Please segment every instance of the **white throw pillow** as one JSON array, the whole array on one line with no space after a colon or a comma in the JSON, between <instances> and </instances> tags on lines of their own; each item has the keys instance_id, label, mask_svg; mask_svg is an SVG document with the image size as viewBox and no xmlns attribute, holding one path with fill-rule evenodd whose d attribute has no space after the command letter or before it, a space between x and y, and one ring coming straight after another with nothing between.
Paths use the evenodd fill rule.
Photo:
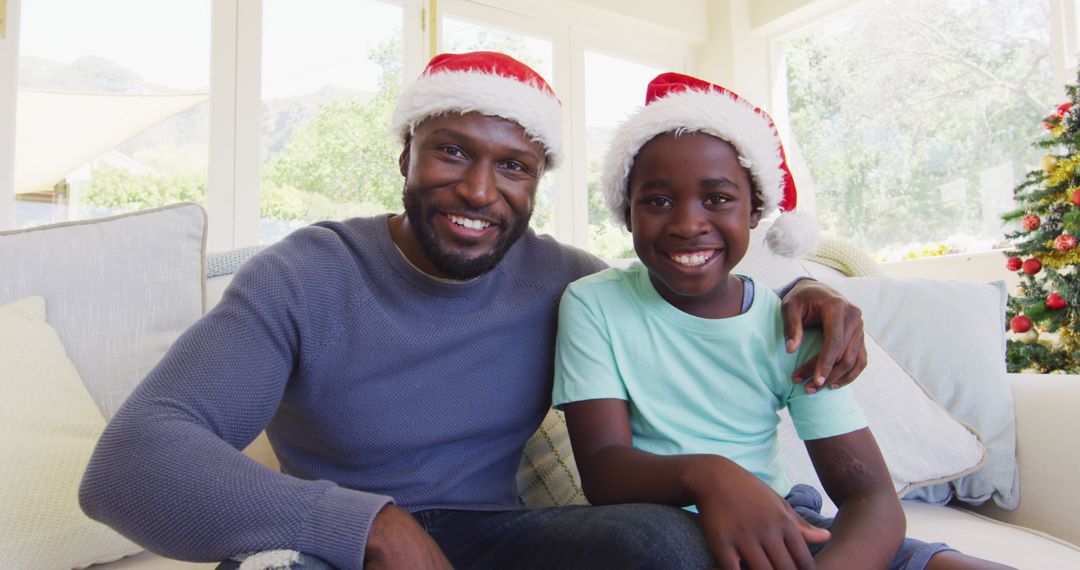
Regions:
<instances>
[{"instance_id":1,"label":"white throw pillow","mask_svg":"<svg viewBox=\"0 0 1080 570\"><path fill-rule=\"evenodd\" d=\"M142 550L109 528L86 517L79 508L77 495L81 478L97 440L104 428L105 421L68 358L57 334L45 321L45 301L37 295L0 307L0 434L0 482L0 564L2 568L53 570L84 567L94 563L111 561Z\"/></svg>"},{"instance_id":2,"label":"white throw pillow","mask_svg":"<svg viewBox=\"0 0 1080 570\"><path fill-rule=\"evenodd\" d=\"M983 469L950 483L918 490L908 497L930 502L945 503L954 495L963 501L979 505L991 498L1002 508L1013 509L1019 505L1019 478L1015 450L1015 420L1012 395L1006 374L1005 353L1005 308L1007 296L1003 282L984 284L940 280L882 278L822 279L862 310L866 330L931 393L934 398L960 419L972 425L983 437L988 451L988 460Z\"/></svg>"},{"instance_id":3,"label":"white throw pillow","mask_svg":"<svg viewBox=\"0 0 1080 570\"><path fill-rule=\"evenodd\" d=\"M977 434L961 423L931 398L917 382L872 338L867 336L865 340L868 354L868 367L851 387L889 468L894 487L899 495L903 496L919 488L952 480L975 471L985 463L985 449ZM782 413L780 429L781 455L787 476L792 483L805 483L824 490L802 442L786 413ZM832 517L837 507L823 493L824 505L821 513Z\"/></svg>"},{"instance_id":4,"label":"white throw pillow","mask_svg":"<svg viewBox=\"0 0 1080 570\"><path fill-rule=\"evenodd\" d=\"M110 418L134 388L165 353L178 336L202 315L204 300L204 253L206 214L198 204L186 203L111 217L4 232L0 232L0 265L4 272L0 284L0 304L32 295L41 295L47 302L49 323L54 327L92 397L106 418Z\"/></svg>"}]
</instances>

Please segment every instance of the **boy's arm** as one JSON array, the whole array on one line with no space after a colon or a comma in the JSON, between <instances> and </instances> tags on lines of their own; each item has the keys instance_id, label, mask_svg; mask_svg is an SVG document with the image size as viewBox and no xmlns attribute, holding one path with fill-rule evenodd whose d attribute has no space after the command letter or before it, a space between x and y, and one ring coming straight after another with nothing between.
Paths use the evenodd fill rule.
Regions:
<instances>
[{"instance_id":1,"label":"boy's arm","mask_svg":"<svg viewBox=\"0 0 1080 570\"><path fill-rule=\"evenodd\" d=\"M721 569L739 570L741 561L750 569L781 567L813 568L814 563L804 542L820 542L828 539L829 532L809 526L769 487L755 476L723 457L707 454L660 456L633 447L627 402L623 400L607 398L573 402L564 406L571 442L585 493L593 504L649 502L680 506L696 504L707 542Z\"/></svg>"},{"instance_id":2,"label":"boy's arm","mask_svg":"<svg viewBox=\"0 0 1080 570\"><path fill-rule=\"evenodd\" d=\"M802 342L804 327L821 326L823 341L820 353L803 364L792 374L792 381L799 383L812 376L815 380L807 385L807 392L812 392L823 386L840 387L850 383L862 372L867 362L866 351L863 339L863 323L860 310L828 286L812 279L802 278L790 284L777 292L783 301L781 308L788 353L795 352Z\"/></svg>"},{"instance_id":3,"label":"boy's arm","mask_svg":"<svg viewBox=\"0 0 1080 570\"><path fill-rule=\"evenodd\" d=\"M806 447L825 490L840 508L832 527L833 539L815 558L818 568L885 568L893 560L903 539L906 528L905 518L891 481L885 462L869 428L864 428L843 435L806 441Z\"/></svg>"}]
</instances>

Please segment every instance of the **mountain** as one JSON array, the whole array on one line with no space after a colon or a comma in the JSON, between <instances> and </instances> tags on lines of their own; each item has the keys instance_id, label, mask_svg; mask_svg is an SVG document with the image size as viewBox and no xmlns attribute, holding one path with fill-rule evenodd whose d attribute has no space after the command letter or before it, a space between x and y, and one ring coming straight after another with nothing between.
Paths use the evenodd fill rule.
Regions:
<instances>
[{"instance_id":1,"label":"mountain","mask_svg":"<svg viewBox=\"0 0 1080 570\"><path fill-rule=\"evenodd\" d=\"M19 87L43 90L106 93L175 93L184 91L163 87L149 82L130 70L109 60L94 56L85 56L69 64L33 56L22 56L20 60ZM261 155L264 161L283 151L294 129L314 117L321 103L328 100L351 97L365 101L373 97L374 93L328 85L315 92L301 96L264 101L262 105L262 120ZM127 155L139 154L144 157L162 154L154 149L206 147L209 134L209 103L205 102L133 137L116 148ZM206 152L188 153L203 157L197 164L192 161L190 168L205 169Z\"/></svg>"}]
</instances>

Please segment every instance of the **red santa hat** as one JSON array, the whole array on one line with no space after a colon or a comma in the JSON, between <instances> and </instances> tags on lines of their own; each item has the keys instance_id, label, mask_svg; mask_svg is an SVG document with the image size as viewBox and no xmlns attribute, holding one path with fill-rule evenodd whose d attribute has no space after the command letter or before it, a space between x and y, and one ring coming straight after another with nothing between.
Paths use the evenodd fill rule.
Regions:
<instances>
[{"instance_id":1,"label":"red santa hat","mask_svg":"<svg viewBox=\"0 0 1080 570\"><path fill-rule=\"evenodd\" d=\"M553 167L562 161L561 129L562 121L561 103L551 88L539 74L528 66L502 53L477 51L469 53L436 55L429 63L419 78L404 89L391 119L391 130L403 143L413 132L416 126L429 117L452 113L464 114L472 112L503 118L521 125L530 138L545 148L548 167Z\"/></svg>"},{"instance_id":2,"label":"red santa hat","mask_svg":"<svg viewBox=\"0 0 1080 570\"><path fill-rule=\"evenodd\" d=\"M794 213L797 198L796 189L777 130L768 114L725 88L688 76L676 73L664 73L653 79L647 87L646 106L622 123L613 136L604 164L602 185L607 205L616 221L621 224L625 222L628 203L628 184L630 172L637 154L646 143L660 134L700 132L714 136L730 143L736 150L741 165L749 171L754 191L763 203L762 216L768 216L778 209L783 212L767 231L766 240L772 252L789 257L799 257L815 251L819 240L818 225L811 215Z\"/></svg>"}]
</instances>

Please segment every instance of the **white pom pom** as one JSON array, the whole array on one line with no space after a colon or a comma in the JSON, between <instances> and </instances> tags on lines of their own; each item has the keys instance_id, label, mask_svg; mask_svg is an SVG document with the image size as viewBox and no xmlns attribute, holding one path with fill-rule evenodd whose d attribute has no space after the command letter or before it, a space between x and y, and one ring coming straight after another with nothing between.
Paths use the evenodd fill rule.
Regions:
<instances>
[{"instance_id":1,"label":"white pom pom","mask_svg":"<svg viewBox=\"0 0 1080 570\"><path fill-rule=\"evenodd\" d=\"M818 224L813 216L800 212L782 213L772 224L766 235L766 241L771 251L778 255L794 258L801 257L814 252L819 245L820 235Z\"/></svg>"}]
</instances>

